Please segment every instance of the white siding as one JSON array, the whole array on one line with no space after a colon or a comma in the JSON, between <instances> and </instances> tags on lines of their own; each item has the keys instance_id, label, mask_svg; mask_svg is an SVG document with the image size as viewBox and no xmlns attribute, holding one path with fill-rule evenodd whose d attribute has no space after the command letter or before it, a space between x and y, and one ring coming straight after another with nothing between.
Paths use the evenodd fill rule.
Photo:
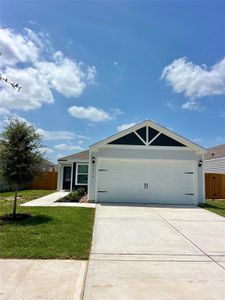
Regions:
<instances>
[{"instance_id":1,"label":"white siding","mask_svg":"<svg viewBox=\"0 0 225 300\"><path fill-rule=\"evenodd\" d=\"M195 161L183 160L156 160L114 159L109 159L101 158L98 163L98 170L97 199L101 202L123 202L146 203L181 204L197 204L197 178Z\"/></svg>"},{"instance_id":2,"label":"white siding","mask_svg":"<svg viewBox=\"0 0 225 300\"><path fill-rule=\"evenodd\" d=\"M122 159L151 160L178 160L191 161L195 163L197 170L197 183L196 181L197 189L197 197L199 203L204 201L204 188L202 172L203 172L203 168L198 166L199 161L202 160L202 155L198 154L194 151L188 150L157 149L153 149L149 147L138 148L136 149L125 146L124 148L116 148L102 147L97 150L90 148L90 157L95 157L95 165L90 162L89 175L89 200L96 201L97 193L97 180L98 182L97 173L98 162L100 158L118 159Z\"/></svg>"},{"instance_id":3,"label":"white siding","mask_svg":"<svg viewBox=\"0 0 225 300\"><path fill-rule=\"evenodd\" d=\"M225 174L225 157L221 157L221 158L212 159L208 160L205 160L203 164L203 168L205 173L212 173Z\"/></svg>"}]
</instances>

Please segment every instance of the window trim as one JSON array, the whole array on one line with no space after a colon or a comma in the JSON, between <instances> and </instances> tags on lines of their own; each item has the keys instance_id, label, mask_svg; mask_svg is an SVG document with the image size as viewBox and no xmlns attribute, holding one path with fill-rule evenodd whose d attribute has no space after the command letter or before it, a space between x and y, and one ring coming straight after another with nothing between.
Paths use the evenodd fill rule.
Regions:
<instances>
[{"instance_id":1,"label":"window trim","mask_svg":"<svg viewBox=\"0 0 225 300\"><path fill-rule=\"evenodd\" d=\"M87 179L87 183L78 183L78 166L81 165L88 165L88 170L89 168L89 163L81 162L80 163L76 163L76 172L75 185L86 186L88 185L88 178ZM80 176L80 174L82 175L86 175L88 176L89 174L89 169L87 173L79 173Z\"/></svg>"}]
</instances>

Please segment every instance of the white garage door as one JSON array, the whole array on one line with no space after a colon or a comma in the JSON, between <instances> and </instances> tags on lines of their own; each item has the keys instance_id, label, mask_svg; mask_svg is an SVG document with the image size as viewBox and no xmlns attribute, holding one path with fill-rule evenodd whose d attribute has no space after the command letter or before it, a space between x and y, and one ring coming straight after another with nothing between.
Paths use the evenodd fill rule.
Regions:
<instances>
[{"instance_id":1,"label":"white garage door","mask_svg":"<svg viewBox=\"0 0 225 300\"><path fill-rule=\"evenodd\" d=\"M144 161L138 160L125 160L99 159L97 166L97 202L125 202L173 204L195 204L197 183L196 182L196 171L195 162L191 161L187 161L153 160Z\"/></svg>"}]
</instances>

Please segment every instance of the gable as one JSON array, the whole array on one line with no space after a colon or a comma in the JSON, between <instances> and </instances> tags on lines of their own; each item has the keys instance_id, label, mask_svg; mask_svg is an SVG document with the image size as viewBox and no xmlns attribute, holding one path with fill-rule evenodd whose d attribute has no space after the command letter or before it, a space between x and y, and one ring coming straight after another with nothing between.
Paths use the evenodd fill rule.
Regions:
<instances>
[{"instance_id":1,"label":"gable","mask_svg":"<svg viewBox=\"0 0 225 300\"><path fill-rule=\"evenodd\" d=\"M143 141L133 132L131 133L126 135L113 141L107 144L122 145L145 145Z\"/></svg>"},{"instance_id":2,"label":"gable","mask_svg":"<svg viewBox=\"0 0 225 300\"><path fill-rule=\"evenodd\" d=\"M90 146L90 148L95 148L109 146L109 147L118 146L122 147L124 146L151 147L151 148L158 147L173 148L190 149L202 154L206 152L204 148L189 140L154 122L149 120L146 120L129 128L113 135L105 139Z\"/></svg>"},{"instance_id":3,"label":"gable","mask_svg":"<svg viewBox=\"0 0 225 300\"><path fill-rule=\"evenodd\" d=\"M151 143L151 146L171 146L182 147L186 147L185 145L162 133Z\"/></svg>"},{"instance_id":4,"label":"gable","mask_svg":"<svg viewBox=\"0 0 225 300\"><path fill-rule=\"evenodd\" d=\"M144 126L134 131L114 140L109 142L108 144L113 145L134 145L153 146L172 146L181 147L185 147L187 146L174 139L164 134L149 126Z\"/></svg>"}]
</instances>

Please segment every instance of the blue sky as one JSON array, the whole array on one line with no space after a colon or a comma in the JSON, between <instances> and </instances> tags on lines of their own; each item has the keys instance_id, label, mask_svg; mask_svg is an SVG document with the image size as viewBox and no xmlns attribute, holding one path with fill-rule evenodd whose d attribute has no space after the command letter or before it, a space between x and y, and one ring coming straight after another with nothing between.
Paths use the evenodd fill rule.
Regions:
<instances>
[{"instance_id":1,"label":"blue sky","mask_svg":"<svg viewBox=\"0 0 225 300\"><path fill-rule=\"evenodd\" d=\"M124 2L116 2L29 1L0 1L0 53L0 69L2 74L13 81L18 81L23 89L18 93L0 81L0 125L3 126L7 116L14 114L35 125L44 138L43 142L48 158L55 161L60 157L86 149L89 145L110 135L121 129L146 119L151 119L205 147L225 143L225 1L200 1Z\"/></svg>"}]
</instances>

